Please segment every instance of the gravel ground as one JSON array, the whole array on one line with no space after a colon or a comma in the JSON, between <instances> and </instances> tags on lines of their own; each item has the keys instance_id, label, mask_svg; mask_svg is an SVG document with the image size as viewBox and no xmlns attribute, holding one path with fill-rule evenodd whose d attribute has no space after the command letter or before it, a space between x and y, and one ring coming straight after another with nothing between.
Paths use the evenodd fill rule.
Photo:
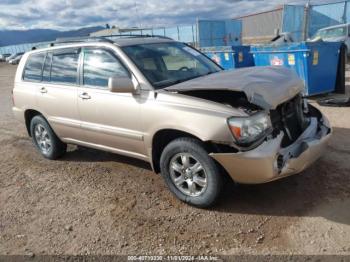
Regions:
<instances>
[{"instance_id":1,"label":"gravel ground","mask_svg":"<svg viewBox=\"0 0 350 262\"><path fill-rule=\"evenodd\" d=\"M11 92L16 67L0 63L0 254L131 254L219 254L350 254L350 120L350 108L321 108L334 126L334 135L324 157L302 174L264 185L227 187L220 202L214 209L204 210L193 208L176 200L167 189L161 177L153 173L147 163L116 155L72 146L64 158L57 161L44 160L35 150L23 126L13 119L11 108Z\"/></svg>"}]
</instances>

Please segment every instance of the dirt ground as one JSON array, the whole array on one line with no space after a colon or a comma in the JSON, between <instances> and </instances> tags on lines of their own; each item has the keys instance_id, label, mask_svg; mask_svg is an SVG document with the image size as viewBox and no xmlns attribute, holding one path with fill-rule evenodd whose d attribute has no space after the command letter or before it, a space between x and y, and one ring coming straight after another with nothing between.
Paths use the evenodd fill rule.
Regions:
<instances>
[{"instance_id":1,"label":"dirt ground","mask_svg":"<svg viewBox=\"0 0 350 262\"><path fill-rule=\"evenodd\" d=\"M204 210L193 208L176 200L167 189L161 177L153 173L147 163L116 155L93 150L71 147L63 159L56 161L45 160L35 150L23 126L13 119L11 108L11 91L16 67L0 63L0 254L130 254L159 254L218 254L350 254L350 108L320 108L329 117L334 129L334 135L324 157L302 174L267 184L255 186L236 186L226 189L219 203L214 209Z\"/></svg>"}]
</instances>

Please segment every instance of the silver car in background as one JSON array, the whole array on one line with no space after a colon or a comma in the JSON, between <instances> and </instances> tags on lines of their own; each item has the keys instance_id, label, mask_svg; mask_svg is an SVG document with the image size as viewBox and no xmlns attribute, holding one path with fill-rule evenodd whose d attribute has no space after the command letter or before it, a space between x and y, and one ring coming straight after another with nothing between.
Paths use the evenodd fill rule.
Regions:
<instances>
[{"instance_id":1,"label":"silver car in background","mask_svg":"<svg viewBox=\"0 0 350 262\"><path fill-rule=\"evenodd\" d=\"M0 54L0 62L5 62L8 57L12 55L10 54Z\"/></svg>"},{"instance_id":2,"label":"silver car in background","mask_svg":"<svg viewBox=\"0 0 350 262\"><path fill-rule=\"evenodd\" d=\"M17 54L16 55L16 56L8 61L9 64L15 65L19 64L20 61L24 53L19 53Z\"/></svg>"},{"instance_id":3,"label":"silver car in background","mask_svg":"<svg viewBox=\"0 0 350 262\"><path fill-rule=\"evenodd\" d=\"M346 45L347 49L347 53L349 57L350 53L350 24L348 23L349 24L344 24L323 28L318 30L311 40L312 41L322 40L326 42L342 42Z\"/></svg>"},{"instance_id":4,"label":"silver car in background","mask_svg":"<svg viewBox=\"0 0 350 262\"><path fill-rule=\"evenodd\" d=\"M25 52L21 52L19 53L15 53L6 58L6 62L7 62L11 64L13 63L13 59L14 61L18 56L22 56L24 53Z\"/></svg>"}]
</instances>

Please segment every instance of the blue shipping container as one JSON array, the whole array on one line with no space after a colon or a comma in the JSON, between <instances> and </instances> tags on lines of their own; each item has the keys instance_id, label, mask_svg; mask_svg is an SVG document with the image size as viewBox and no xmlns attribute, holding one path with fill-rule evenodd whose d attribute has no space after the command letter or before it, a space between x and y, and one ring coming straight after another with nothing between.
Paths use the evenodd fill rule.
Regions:
<instances>
[{"instance_id":1,"label":"blue shipping container","mask_svg":"<svg viewBox=\"0 0 350 262\"><path fill-rule=\"evenodd\" d=\"M307 96L331 92L335 91L337 70L339 58L339 50L342 43L337 42L333 43L320 41L322 42L308 42L294 43L277 46L270 45L260 46L252 46L251 51L253 54L256 66L283 66L295 70L299 77L304 80L305 86L304 94Z\"/></svg>"},{"instance_id":2,"label":"blue shipping container","mask_svg":"<svg viewBox=\"0 0 350 262\"><path fill-rule=\"evenodd\" d=\"M254 61L253 56L250 52L250 46L235 46L231 47L211 48L203 48L202 51L210 58L226 70L230 70L232 69L245 67L254 66Z\"/></svg>"},{"instance_id":3,"label":"blue shipping container","mask_svg":"<svg viewBox=\"0 0 350 262\"><path fill-rule=\"evenodd\" d=\"M197 20L198 34L198 43L201 48L206 47L212 47L216 46L219 47L224 46L241 45L242 22L239 20L226 19L228 20Z\"/></svg>"}]
</instances>

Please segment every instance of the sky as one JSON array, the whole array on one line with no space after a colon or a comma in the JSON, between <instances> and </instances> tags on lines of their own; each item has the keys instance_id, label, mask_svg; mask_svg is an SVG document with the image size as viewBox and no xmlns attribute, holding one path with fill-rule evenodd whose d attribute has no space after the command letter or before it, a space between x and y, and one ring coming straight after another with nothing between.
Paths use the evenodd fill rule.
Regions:
<instances>
[{"instance_id":1,"label":"sky","mask_svg":"<svg viewBox=\"0 0 350 262\"><path fill-rule=\"evenodd\" d=\"M98 25L104 26L106 23L120 27L135 27L168 26L176 24L180 25L193 24L197 19L228 19L243 15L262 11L272 9L279 5L286 4L305 4L308 0L244 0L174 0L170 1L162 0L0 0L0 30L46 28L51 29L66 30ZM336 2L340 0L312 0L311 3Z\"/></svg>"}]
</instances>

